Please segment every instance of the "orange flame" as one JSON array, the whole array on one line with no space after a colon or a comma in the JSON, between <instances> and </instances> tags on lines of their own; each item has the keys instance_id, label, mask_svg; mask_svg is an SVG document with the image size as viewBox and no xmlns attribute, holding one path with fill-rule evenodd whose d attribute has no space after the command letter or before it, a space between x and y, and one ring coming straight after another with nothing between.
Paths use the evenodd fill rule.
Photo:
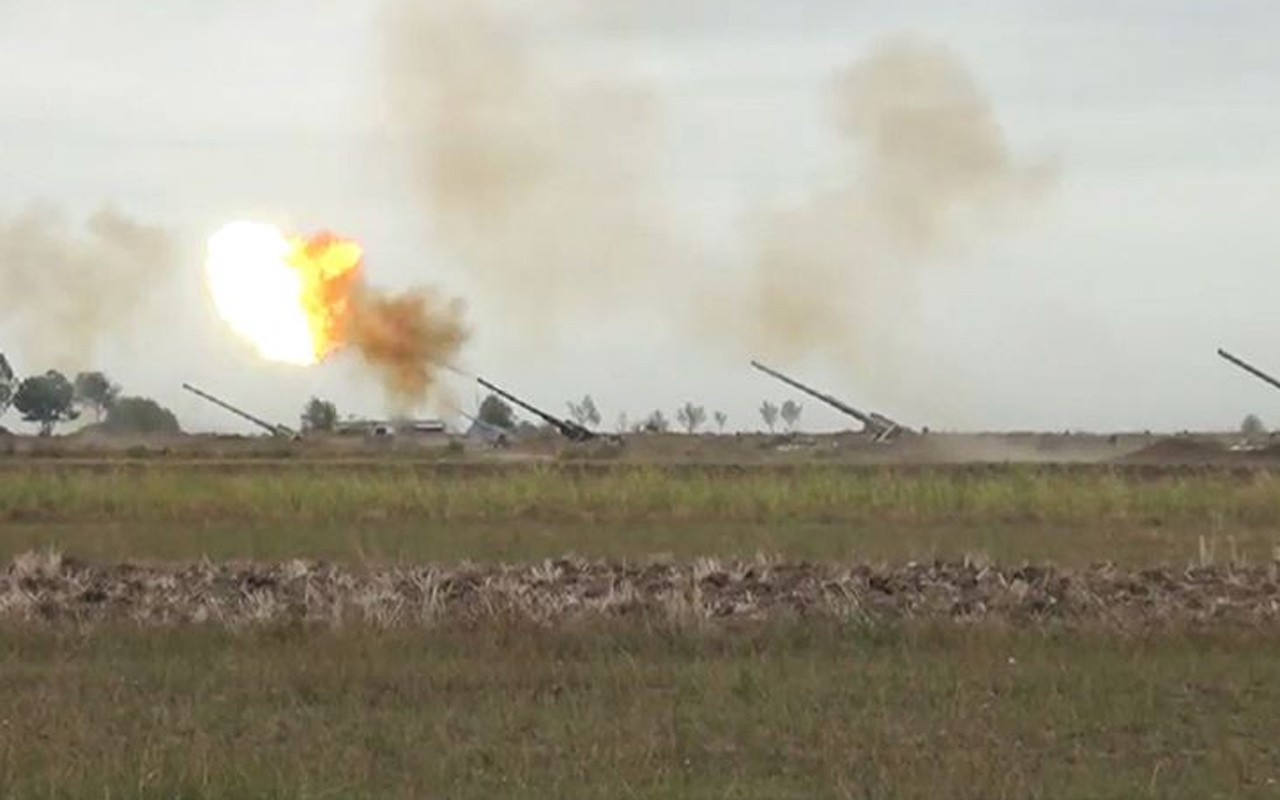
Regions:
<instances>
[{"instance_id":1,"label":"orange flame","mask_svg":"<svg viewBox=\"0 0 1280 800\"><path fill-rule=\"evenodd\" d=\"M314 364L347 346L380 372L389 397L406 408L425 399L437 380L439 371L456 357L467 337L461 301L447 301L432 289L418 288L392 295L367 286L363 278L362 249L358 243L329 233L290 238L268 225L238 221L223 227L209 239L206 273L211 296L219 315L265 359L304 366Z\"/></svg>"},{"instance_id":2,"label":"orange flame","mask_svg":"<svg viewBox=\"0 0 1280 800\"><path fill-rule=\"evenodd\" d=\"M359 244L327 232L323 232L309 238L293 238L287 260L299 273L302 279L301 303L306 313L315 359L320 361L345 343L352 313L352 292L361 277L363 252Z\"/></svg>"},{"instance_id":3,"label":"orange flame","mask_svg":"<svg viewBox=\"0 0 1280 800\"><path fill-rule=\"evenodd\" d=\"M315 364L345 344L353 307L353 293L361 278L362 250L359 244L326 232L307 238L288 238L271 226L237 221L222 228L210 238L206 268L209 286L217 311L233 329L252 344L264 358L300 365Z\"/></svg>"}]
</instances>

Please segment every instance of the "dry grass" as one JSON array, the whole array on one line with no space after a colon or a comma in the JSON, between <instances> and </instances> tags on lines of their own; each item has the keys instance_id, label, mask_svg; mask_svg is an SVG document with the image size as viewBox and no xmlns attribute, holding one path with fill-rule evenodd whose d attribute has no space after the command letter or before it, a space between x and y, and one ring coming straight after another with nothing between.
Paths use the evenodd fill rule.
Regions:
<instances>
[{"instance_id":1,"label":"dry grass","mask_svg":"<svg viewBox=\"0 0 1280 800\"><path fill-rule=\"evenodd\" d=\"M909 620L1088 625L1128 630L1231 624L1280 628L1280 569L1278 565L1131 571L1109 566L1078 570L1025 566L1011 569L980 563L934 563L897 566L788 564L761 558L745 563L702 558L689 563L626 564L562 559L524 566L475 565L400 567L358 570L297 560L282 564L197 564L184 566L88 565L67 561L54 552L19 556L0 579L0 619L25 622L127 622L164 626L207 622L227 626L301 624L334 627L350 623L380 628L436 626L449 621L482 624L511 620L540 626L574 624L598 619L631 618L688 623L824 618L872 624Z\"/></svg>"}]
</instances>

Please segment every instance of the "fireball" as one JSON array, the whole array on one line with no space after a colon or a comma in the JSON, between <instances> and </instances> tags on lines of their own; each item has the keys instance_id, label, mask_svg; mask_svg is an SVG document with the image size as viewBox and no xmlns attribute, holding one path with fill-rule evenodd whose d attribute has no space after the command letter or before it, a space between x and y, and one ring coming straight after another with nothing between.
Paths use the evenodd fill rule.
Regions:
<instances>
[{"instance_id":1,"label":"fireball","mask_svg":"<svg viewBox=\"0 0 1280 800\"><path fill-rule=\"evenodd\" d=\"M352 293L361 277L362 251L358 244L326 233L307 238L288 237L270 225L248 222L234 222L223 227L209 239L206 266L208 285L216 309L225 322L268 360L304 366L317 363L344 344L353 302Z\"/></svg>"}]
</instances>

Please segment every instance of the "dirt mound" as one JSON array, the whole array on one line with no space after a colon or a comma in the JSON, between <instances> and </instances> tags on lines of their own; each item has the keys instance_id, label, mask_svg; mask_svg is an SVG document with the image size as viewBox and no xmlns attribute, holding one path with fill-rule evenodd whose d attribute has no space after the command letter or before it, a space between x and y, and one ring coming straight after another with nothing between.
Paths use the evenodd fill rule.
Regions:
<instances>
[{"instance_id":1,"label":"dirt mound","mask_svg":"<svg viewBox=\"0 0 1280 800\"><path fill-rule=\"evenodd\" d=\"M1118 460L1124 463L1155 464L1193 464L1210 462L1228 457L1230 452L1219 443L1185 437L1174 437L1160 440L1142 449L1122 457Z\"/></svg>"},{"instance_id":2,"label":"dirt mound","mask_svg":"<svg viewBox=\"0 0 1280 800\"><path fill-rule=\"evenodd\" d=\"M820 616L871 622L907 619L961 621L995 620L1019 625L1053 621L1138 629L1163 624L1189 625L1234 623L1280 627L1280 564L1239 568L1153 569L1133 572L1106 565L1078 571L1036 566L998 568L963 561L891 566L782 563L765 560L638 564L564 559L522 566L433 565L359 570L299 560L283 564L85 565L53 555L29 554L18 557L0 578L0 619L29 622L130 622L153 625L211 623L234 627L259 624L310 623L332 626L348 622L381 626L423 626L449 621L522 620L543 624L604 617L651 617L708 621Z\"/></svg>"}]
</instances>

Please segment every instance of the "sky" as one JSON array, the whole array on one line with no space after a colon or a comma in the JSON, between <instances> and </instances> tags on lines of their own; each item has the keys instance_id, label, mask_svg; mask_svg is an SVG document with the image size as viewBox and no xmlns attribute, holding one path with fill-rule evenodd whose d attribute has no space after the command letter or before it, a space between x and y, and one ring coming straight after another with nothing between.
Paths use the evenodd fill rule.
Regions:
<instances>
[{"instance_id":1,"label":"sky","mask_svg":"<svg viewBox=\"0 0 1280 800\"><path fill-rule=\"evenodd\" d=\"M614 82L643 89L658 121L653 180L689 258L677 269L653 269L670 301L603 293L589 307L514 316L475 279L475 266L442 244L407 160L387 93L388 6L344 0L219 0L185 3L0 0L0 222L37 203L58 207L77 225L105 204L172 232L174 262L148 282L126 323L101 332L88 364L172 408L188 429L242 431L239 421L179 390L186 380L264 416L292 423L310 395L332 398L345 413L380 415L388 409L380 387L354 356L306 369L265 363L216 318L202 283L204 241L225 221L253 218L301 231L332 229L362 241L370 282L391 289L430 284L465 299L472 335L459 364L559 413L567 400L593 394L608 423L692 401L729 414L729 428L759 428L758 405L792 395L748 367L753 345L689 323L678 299L743 280L753 208L793 202L838 169L839 149L822 101L833 76L886 40L906 38L943 45L964 64L991 103L1009 148L1021 158L1053 165L1054 185L1011 224L990 229L913 273L909 290L892 293L893 345L852 360L821 352L791 354L773 364L852 403L933 429L1166 430L1230 428L1251 411L1280 426L1280 394L1219 362L1213 351L1221 345L1280 373L1280 229L1271 221L1280 204L1280 7L1265 2L979 2L851 3L832 0L493 0L535 55L585 84ZM42 372L41 347L15 318L0 317L0 347L20 371ZM809 401L803 419L812 429L846 428L845 419ZM479 396L457 379L449 388L458 403L472 409Z\"/></svg>"}]
</instances>

